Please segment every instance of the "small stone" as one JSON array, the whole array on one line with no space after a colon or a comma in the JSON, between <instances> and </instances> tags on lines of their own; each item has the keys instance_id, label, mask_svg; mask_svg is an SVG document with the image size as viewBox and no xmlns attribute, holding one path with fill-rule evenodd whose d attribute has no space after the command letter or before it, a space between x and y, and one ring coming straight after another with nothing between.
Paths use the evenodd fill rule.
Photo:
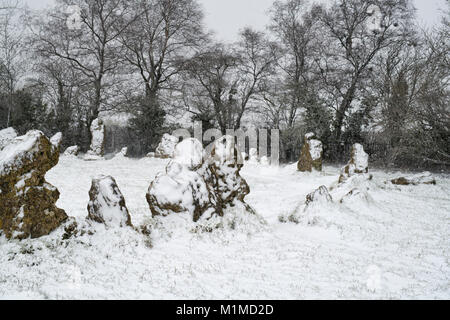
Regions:
<instances>
[{"instance_id":1,"label":"small stone","mask_svg":"<svg viewBox=\"0 0 450 320\"><path fill-rule=\"evenodd\" d=\"M426 172L410 176L402 177L401 177L391 180L392 183L396 185L412 185L427 184L436 185L436 181L434 177L432 176L430 172Z\"/></svg>"},{"instance_id":2,"label":"small stone","mask_svg":"<svg viewBox=\"0 0 450 320\"><path fill-rule=\"evenodd\" d=\"M63 155L66 156L77 156L80 150L79 146L75 145L76 146L71 146L66 149Z\"/></svg>"},{"instance_id":3,"label":"small stone","mask_svg":"<svg viewBox=\"0 0 450 320\"><path fill-rule=\"evenodd\" d=\"M131 218L125 203L125 200L114 178L110 176L100 176L93 179L89 194L90 200L88 204L88 219L104 224L108 227L118 227L131 226Z\"/></svg>"}]
</instances>

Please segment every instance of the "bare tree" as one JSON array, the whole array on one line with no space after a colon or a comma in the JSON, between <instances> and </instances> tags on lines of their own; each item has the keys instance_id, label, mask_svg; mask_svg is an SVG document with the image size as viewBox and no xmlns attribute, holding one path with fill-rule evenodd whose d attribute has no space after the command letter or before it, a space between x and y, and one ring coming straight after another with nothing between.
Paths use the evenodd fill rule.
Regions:
<instances>
[{"instance_id":1,"label":"bare tree","mask_svg":"<svg viewBox=\"0 0 450 320\"><path fill-rule=\"evenodd\" d=\"M358 100L358 91L364 87L363 81L371 70L371 64L378 53L399 41L410 29L410 19L413 13L411 4L408 0L390 1L340 0L328 8L316 6L312 9L314 17L320 20L324 32L317 47L318 49L316 63L323 87L322 94L328 97L329 105L333 108L335 115L333 127L336 150L336 154L340 154L342 129L345 119L355 100Z\"/></svg>"},{"instance_id":2,"label":"bare tree","mask_svg":"<svg viewBox=\"0 0 450 320\"><path fill-rule=\"evenodd\" d=\"M59 0L57 6L49 12L46 17L36 21L34 30L37 41L37 49L40 54L47 57L54 57L66 62L75 70L90 84L91 90L86 91L89 110L86 116L86 124L88 128L93 120L97 118L101 110L108 106L108 98L104 93L121 77L117 74L118 68L122 66L123 58L122 48L119 39L122 34L134 20L135 14L128 0Z\"/></svg>"},{"instance_id":3,"label":"bare tree","mask_svg":"<svg viewBox=\"0 0 450 320\"><path fill-rule=\"evenodd\" d=\"M17 22L20 14L20 9L18 1L1 1L0 4L0 89L6 96L7 103L6 120L3 124L10 127L12 109L13 107L13 95L16 89L20 79L24 72L23 55L24 46L23 43L23 30Z\"/></svg>"},{"instance_id":4,"label":"bare tree","mask_svg":"<svg viewBox=\"0 0 450 320\"><path fill-rule=\"evenodd\" d=\"M202 25L203 14L196 0L133 0L133 11L139 12L138 17L131 23L129 28L120 37L121 42L127 50L125 54L125 60L132 67L132 71L138 73L145 88L145 95L152 103L156 102L158 93L162 89L170 89L170 81L181 71L188 55L193 53L206 38Z\"/></svg>"},{"instance_id":5,"label":"bare tree","mask_svg":"<svg viewBox=\"0 0 450 320\"><path fill-rule=\"evenodd\" d=\"M192 59L189 64L189 77L197 83L199 90L192 95L195 101L187 104L190 112L197 114L202 113L213 114L216 121L221 131L225 133L227 129L236 129L240 128L243 116L251 110L251 104L261 89L261 84L269 75L273 67L276 56L276 46L265 38L264 34L247 28L241 32L241 40L234 49L223 45L217 44ZM197 106L197 111L191 108Z\"/></svg>"}]
</instances>

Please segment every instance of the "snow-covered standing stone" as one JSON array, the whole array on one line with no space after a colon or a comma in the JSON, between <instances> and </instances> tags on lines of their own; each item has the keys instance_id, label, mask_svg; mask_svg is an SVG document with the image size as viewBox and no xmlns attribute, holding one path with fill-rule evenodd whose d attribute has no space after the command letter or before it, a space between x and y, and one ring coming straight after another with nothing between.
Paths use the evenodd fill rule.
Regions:
<instances>
[{"instance_id":1,"label":"snow-covered standing stone","mask_svg":"<svg viewBox=\"0 0 450 320\"><path fill-rule=\"evenodd\" d=\"M90 129L92 138L91 142L90 149L86 155L85 160L95 160L103 157L104 153L105 128L105 127L101 119L97 118L92 123Z\"/></svg>"},{"instance_id":2,"label":"snow-covered standing stone","mask_svg":"<svg viewBox=\"0 0 450 320\"><path fill-rule=\"evenodd\" d=\"M59 192L55 187L45 181L45 173L56 165L59 159L59 147L54 145L41 131L33 130L22 136L16 138L0 152L0 226L7 238L25 239L29 237L34 238L46 235L61 225L68 218L64 210L57 208L55 204L59 197Z\"/></svg>"},{"instance_id":3,"label":"snow-covered standing stone","mask_svg":"<svg viewBox=\"0 0 450 320\"><path fill-rule=\"evenodd\" d=\"M88 204L88 219L104 224L108 227L118 227L131 226L131 219L125 203L125 200L114 178L110 176L100 176L93 179L89 194L90 200Z\"/></svg>"},{"instance_id":4,"label":"snow-covered standing stone","mask_svg":"<svg viewBox=\"0 0 450 320\"><path fill-rule=\"evenodd\" d=\"M10 127L5 129L0 130L0 151L9 144L17 137L17 133L14 128Z\"/></svg>"},{"instance_id":5,"label":"snow-covered standing stone","mask_svg":"<svg viewBox=\"0 0 450 320\"><path fill-rule=\"evenodd\" d=\"M314 138L314 133L307 133L304 138L304 143L302 147L300 157L297 166L298 170L302 172L307 172L305 171L311 172L313 168L318 171L322 171L322 159L323 149L322 142Z\"/></svg>"},{"instance_id":6,"label":"snow-covered standing stone","mask_svg":"<svg viewBox=\"0 0 450 320\"><path fill-rule=\"evenodd\" d=\"M339 183L344 182L348 178L356 174L368 173L368 164L369 156L364 150L363 146L357 143L353 145L351 153L351 158L348 164L341 170L341 174L339 178Z\"/></svg>"},{"instance_id":7,"label":"snow-covered standing stone","mask_svg":"<svg viewBox=\"0 0 450 320\"><path fill-rule=\"evenodd\" d=\"M200 141L193 139L187 139L177 145L174 160L168 164L164 173L160 173L151 184L147 193L147 201L153 216L160 215L164 216L172 213L189 212L194 222L202 218L214 215L223 216L225 208L232 205L234 201L239 201L245 205L244 198L249 192L249 188L245 180L240 176L239 172L242 167L242 157L234 142L234 137L224 136L214 142L210 155L204 155Z\"/></svg>"},{"instance_id":8,"label":"snow-covered standing stone","mask_svg":"<svg viewBox=\"0 0 450 320\"><path fill-rule=\"evenodd\" d=\"M167 134L164 134L159 145L158 146L155 151L155 156L159 158L173 158L176 145L178 144L178 138L169 134L165 133Z\"/></svg>"}]
</instances>

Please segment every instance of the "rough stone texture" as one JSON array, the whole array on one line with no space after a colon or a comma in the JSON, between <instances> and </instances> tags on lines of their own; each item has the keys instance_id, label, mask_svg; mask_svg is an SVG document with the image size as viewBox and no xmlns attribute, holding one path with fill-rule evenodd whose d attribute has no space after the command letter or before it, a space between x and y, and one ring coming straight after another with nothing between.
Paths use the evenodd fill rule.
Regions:
<instances>
[{"instance_id":1,"label":"rough stone texture","mask_svg":"<svg viewBox=\"0 0 450 320\"><path fill-rule=\"evenodd\" d=\"M65 156L77 156L80 150L79 146L75 146L77 145L69 147L65 150L64 155Z\"/></svg>"},{"instance_id":2,"label":"rough stone texture","mask_svg":"<svg viewBox=\"0 0 450 320\"><path fill-rule=\"evenodd\" d=\"M23 136L18 137L0 152L0 226L7 238L25 239L29 237L36 238L48 234L62 224L68 218L64 210L57 208L55 204L59 197L59 192L55 187L45 181L45 173L56 165L59 159L59 144L54 144L40 131L34 130ZM53 142L58 143L61 139L52 139Z\"/></svg>"},{"instance_id":3,"label":"rough stone texture","mask_svg":"<svg viewBox=\"0 0 450 320\"><path fill-rule=\"evenodd\" d=\"M325 186L320 186L319 188L312 192L307 195L305 203L307 206L314 202L331 202L333 201L331 196L328 190Z\"/></svg>"},{"instance_id":4,"label":"rough stone texture","mask_svg":"<svg viewBox=\"0 0 450 320\"><path fill-rule=\"evenodd\" d=\"M392 183L398 185L413 185L426 184L430 184L435 185L436 181L434 177L432 176L430 172L425 172L411 176L401 177L391 180Z\"/></svg>"},{"instance_id":5,"label":"rough stone texture","mask_svg":"<svg viewBox=\"0 0 450 320\"><path fill-rule=\"evenodd\" d=\"M159 158L173 158L176 145L178 144L178 138L169 134L164 134L160 143L156 149L155 152L155 156Z\"/></svg>"},{"instance_id":6,"label":"rough stone texture","mask_svg":"<svg viewBox=\"0 0 450 320\"><path fill-rule=\"evenodd\" d=\"M339 183L343 182L350 177L356 174L361 174L368 173L368 154L364 150L362 144L354 144L352 148L350 161L341 171L339 179Z\"/></svg>"},{"instance_id":7,"label":"rough stone texture","mask_svg":"<svg viewBox=\"0 0 450 320\"><path fill-rule=\"evenodd\" d=\"M108 227L118 227L131 226L131 219L125 203L125 200L114 178L110 176L100 176L93 179L89 194L90 200L87 207L88 211L88 219L104 224Z\"/></svg>"},{"instance_id":8,"label":"rough stone texture","mask_svg":"<svg viewBox=\"0 0 450 320\"><path fill-rule=\"evenodd\" d=\"M0 151L9 144L17 137L17 133L14 128L10 127L5 129L0 130Z\"/></svg>"},{"instance_id":9,"label":"rough stone texture","mask_svg":"<svg viewBox=\"0 0 450 320\"><path fill-rule=\"evenodd\" d=\"M236 200L245 204L244 198L249 192L249 186L239 173L242 166L242 156L235 145L233 136L225 136L220 139L216 140L209 156L198 157L202 153L200 141L193 142L189 139L180 143L177 147L176 157L167 167L165 173L160 173L150 185L147 195L147 200L153 216L182 212L189 212L192 216L193 221L197 221L201 218L207 218L213 215L223 216L225 208L233 205Z\"/></svg>"},{"instance_id":10,"label":"rough stone texture","mask_svg":"<svg viewBox=\"0 0 450 320\"><path fill-rule=\"evenodd\" d=\"M104 152L105 129L105 127L102 120L97 118L92 123L90 129L92 138L91 141L90 149L85 156L85 160L95 160L103 158Z\"/></svg>"},{"instance_id":11,"label":"rough stone texture","mask_svg":"<svg viewBox=\"0 0 450 320\"><path fill-rule=\"evenodd\" d=\"M323 149L321 141L314 139L314 133L307 133L304 138L304 143L302 147L300 157L297 166L298 170L302 172L310 172L314 169L318 171L322 171L322 159Z\"/></svg>"}]
</instances>

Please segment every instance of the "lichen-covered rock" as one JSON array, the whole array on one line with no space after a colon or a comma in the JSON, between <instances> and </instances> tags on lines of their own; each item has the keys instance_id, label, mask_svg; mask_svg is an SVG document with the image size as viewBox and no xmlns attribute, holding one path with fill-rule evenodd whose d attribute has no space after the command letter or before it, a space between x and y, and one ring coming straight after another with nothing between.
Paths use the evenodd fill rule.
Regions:
<instances>
[{"instance_id":1,"label":"lichen-covered rock","mask_svg":"<svg viewBox=\"0 0 450 320\"><path fill-rule=\"evenodd\" d=\"M307 133L304 138L304 143L302 147L300 157L297 166L298 170L302 172L310 172L314 169L318 171L322 171L322 159L323 149L321 141L314 139L314 133Z\"/></svg>"},{"instance_id":2,"label":"lichen-covered rock","mask_svg":"<svg viewBox=\"0 0 450 320\"><path fill-rule=\"evenodd\" d=\"M413 185L426 184L430 184L435 185L436 181L434 177L432 176L430 172L424 172L422 173L410 176L401 177L391 180L392 183L396 185Z\"/></svg>"},{"instance_id":3,"label":"lichen-covered rock","mask_svg":"<svg viewBox=\"0 0 450 320\"><path fill-rule=\"evenodd\" d=\"M97 118L92 123L90 128L91 134L91 140L90 149L85 156L85 160L98 160L103 158L104 152L105 129L105 127L102 120Z\"/></svg>"},{"instance_id":4,"label":"lichen-covered rock","mask_svg":"<svg viewBox=\"0 0 450 320\"><path fill-rule=\"evenodd\" d=\"M56 165L59 159L59 143L61 139L55 139L49 140L41 131L33 130L22 136L16 138L0 152L0 226L7 238L24 239L30 237L34 238L46 235L61 225L68 218L64 210L57 208L55 204L59 197L59 192L55 187L45 181L45 173Z\"/></svg>"},{"instance_id":5,"label":"lichen-covered rock","mask_svg":"<svg viewBox=\"0 0 450 320\"><path fill-rule=\"evenodd\" d=\"M131 219L125 203L125 200L114 178L110 176L100 176L93 179L89 194L90 200L88 204L88 219L104 224L108 227L118 227L131 226Z\"/></svg>"},{"instance_id":6,"label":"lichen-covered rock","mask_svg":"<svg viewBox=\"0 0 450 320\"><path fill-rule=\"evenodd\" d=\"M155 156L159 158L173 158L176 145L178 144L178 138L169 134L164 134L159 145L158 146L155 151Z\"/></svg>"},{"instance_id":7,"label":"lichen-covered rock","mask_svg":"<svg viewBox=\"0 0 450 320\"><path fill-rule=\"evenodd\" d=\"M66 156L77 156L80 150L79 146L75 145L75 146L68 147L65 151L63 155Z\"/></svg>"},{"instance_id":8,"label":"lichen-covered rock","mask_svg":"<svg viewBox=\"0 0 450 320\"><path fill-rule=\"evenodd\" d=\"M10 127L5 129L0 130L0 151L9 144L17 137L17 133L14 128Z\"/></svg>"},{"instance_id":9,"label":"lichen-covered rock","mask_svg":"<svg viewBox=\"0 0 450 320\"><path fill-rule=\"evenodd\" d=\"M234 143L234 138L230 136L225 136L220 139L216 140L211 151L210 155L204 155L201 143L194 139L187 139L177 145L174 160L170 162L166 168L166 172L158 174L150 186L147 195L147 201L153 216L160 215L164 216L172 213L189 212L192 216L193 221L197 221L201 218L206 220L213 215L223 216L226 208L233 205L234 201L239 201L245 205L244 198L249 192L249 188L245 180L240 176L239 172L242 167L242 157Z\"/></svg>"},{"instance_id":10,"label":"lichen-covered rock","mask_svg":"<svg viewBox=\"0 0 450 320\"><path fill-rule=\"evenodd\" d=\"M350 177L356 174L368 173L368 160L369 156L364 150L363 146L360 144L354 144L352 148L350 161L341 171L339 179L339 183L343 182Z\"/></svg>"}]
</instances>

